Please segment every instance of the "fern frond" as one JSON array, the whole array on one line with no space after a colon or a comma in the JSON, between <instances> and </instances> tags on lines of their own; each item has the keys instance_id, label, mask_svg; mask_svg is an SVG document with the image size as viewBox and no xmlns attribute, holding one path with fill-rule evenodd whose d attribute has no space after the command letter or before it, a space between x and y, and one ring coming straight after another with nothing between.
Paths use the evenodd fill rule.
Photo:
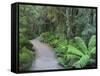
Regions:
<instances>
[{"instance_id":1,"label":"fern frond","mask_svg":"<svg viewBox=\"0 0 100 76\"><path fill-rule=\"evenodd\" d=\"M68 45L68 49L67 53L69 54L73 54L77 56L83 56L84 54L79 50L73 46L72 45Z\"/></svg>"},{"instance_id":2,"label":"fern frond","mask_svg":"<svg viewBox=\"0 0 100 76\"><path fill-rule=\"evenodd\" d=\"M95 45L96 47L96 36L94 35L90 38L88 46L89 52Z\"/></svg>"},{"instance_id":3,"label":"fern frond","mask_svg":"<svg viewBox=\"0 0 100 76\"><path fill-rule=\"evenodd\" d=\"M96 47L93 47L90 52L90 54L95 54L96 52Z\"/></svg>"},{"instance_id":4,"label":"fern frond","mask_svg":"<svg viewBox=\"0 0 100 76\"><path fill-rule=\"evenodd\" d=\"M72 54L67 54L67 59L71 59L75 58L80 59L80 56L79 56Z\"/></svg>"},{"instance_id":5,"label":"fern frond","mask_svg":"<svg viewBox=\"0 0 100 76\"><path fill-rule=\"evenodd\" d=\"M86 66L89 61L89 56L87 55L85 55L81 57L79 61L75 62L73 65L73 67L78 68L82 68Z\"/></svg>"},{"instance_id":6,"label":"fern frond","mask_svg":"<svg viewBox=\"0 0 100 76\"><path fill-rule=\"evenodd\" d=\"M78 48L79 50L80 48L80 51L84 53L85 54L86 54L88 49L87 48L86 44L85 43L80 37L75 37L75 41Z\"/></svg>"}]
</instances>

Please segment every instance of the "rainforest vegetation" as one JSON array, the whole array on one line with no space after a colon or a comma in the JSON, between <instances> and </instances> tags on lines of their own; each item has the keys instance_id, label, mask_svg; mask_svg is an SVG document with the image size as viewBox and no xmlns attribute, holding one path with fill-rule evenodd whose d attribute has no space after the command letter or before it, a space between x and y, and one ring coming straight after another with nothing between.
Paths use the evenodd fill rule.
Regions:
<instances>
[{"instance_id":1,"label":"rainforest vegetation","mask_svg":"<svg viewBox=\"0 0 100 76\"><path fill-rule=\"evenodd\" d=\"M32 62L34 62L36 54L35 53L34 45L31 44L30 40L40 37L40 41L44 43L48 44L53 48L58 60L60 65L65 69L81 68L85 68L96 67L96 9L94 8L90 8L68 7L64 7L46 6L41 6L23 5L19 5L19 44L19 50L20 48L19 55L19 68L20 70L24 70L30 67L31 67Z\"/></svg>"}]
</instances>

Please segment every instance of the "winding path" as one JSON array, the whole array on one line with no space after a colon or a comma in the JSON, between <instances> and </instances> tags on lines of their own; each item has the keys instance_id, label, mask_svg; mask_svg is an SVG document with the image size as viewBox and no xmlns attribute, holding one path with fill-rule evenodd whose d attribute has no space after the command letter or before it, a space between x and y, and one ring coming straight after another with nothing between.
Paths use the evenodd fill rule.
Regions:
<instances>
[{"instance_id":1,"label":"winding path","mask_svg":"<svg viewBox=\"0 0 100 76\"><path fill-rule=\"evenodd\" d=\"M51 48L46 44L41 42L37 39L33 39L35 40L31 40L32 45L33 44L36 51L36 59L37 60L33 61L32 68L31 66L30 70L49 70L52 69L50 70L54 69L52 70L57 69L63 69L58 63L56 56L52 48Z\"/></svg>"}]
</instances>

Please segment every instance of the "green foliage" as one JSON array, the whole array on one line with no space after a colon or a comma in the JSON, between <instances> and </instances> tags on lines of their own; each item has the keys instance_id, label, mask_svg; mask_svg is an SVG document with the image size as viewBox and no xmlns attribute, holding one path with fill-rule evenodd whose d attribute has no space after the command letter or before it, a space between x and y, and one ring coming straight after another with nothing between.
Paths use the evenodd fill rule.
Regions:
<instances>
[{"instance_id":1,"label":"green foliage","mask_svg":"<svg viewBox=\"0 0 100 76\"><path fill-rule=\"evenodd\" d=\"M77 37L77 40L75 36L75 41L76 43L75 44L77 44L77 47L75 46L76 47L68 46L68 54L71 54L74 55L74 58L75 58L75 55L79 57L78 60L77 60L73 62L73 64L72 67L75 67L75 68L83 68L86 67L86 65L89 65L89 63L94 64L94 62L90 61L93 60L94 61L95 59L92 57L93 54L95 54L96 51L96 46L94 46L91 48L91 50L88 50L88 48L92 47L91 46L87 48L86 44L84 42L80 37ZM93 36L90 38L90 40L88 44L90 45L91 41L93 39L94 42L93 42L95 45L96 41L94 39L96 39L96 38L94 38L95 36ZM84 54L82 50L84 50ZM84 45L82 46L82 44ZM83 47L84 49L82 49ZM86 47L87 49L85 49ZM77 41L79 41L77 42ZM85 48L84 47L85 46ZM77 44L78 43L78 44ZM80 46L81 45L81 46ZM71 66L71 65L70 66Z\"/></svg>"},{"instance_id":2,"label":"green foliage","mask_svg":"<svg viewBox=\"0 0 100 76\"><path fill-rule=\"evenodd\" d=\"M59 42L59 40L57 39L53 39L50 43L50 45L54 47L54 48L57 47L57 46Z\"/></svg>"},{"instance_id":3,"label":"green foliage","mask_svg":"<svg viewBox=\"0 0 100 76\"><path fill-rule=\"evenodd\" d=\"M19 40L20 54L21 63L23 63L20 65L23 65L31 61L31 57L29 55L32 50L33 45L31 44L29 40L33 39L39 36L40 36L42 42L48 43L52 47L53 47L58 57L59 63L66 69L73 68L83 68L91 64L91 65L95 64L96 48L96 35L95 37L96 29L96 10L94 9L87 8L83 8L59 7L54 7L46 6L48 7L42 6L34 6L34 7L31 5L20 5L19 8L19 33L20 31ZM28 50L26 51L21 51L23 50Z\"/></svg>"},{"instance_id":4,"label":"green foliage","mask_svg":"<svg viewBox=\"0 0 100 76\"><path fill-rule=\"evenodd\" d=\"M46 32L41 34L42 40L42 41L50 44L51 46L56 47L57 43L58 45L59 39L58 41L59 38L52 33L50 32Z\"/></svg>"},{"instance_id":5,"label":"green foliage","mask_svg":"<svg viewBox=\"0 0 100 76\"><path fill-rule=\"evenodd\" d=\"M56 34L60 36L58 37L65 38L69 38L67 39L74 38L76 36L80 36L87 42L90 38L90 37L96 33L96 9L92 9L88 8L89 9L83 8L73 8L67 7L69 8L63 7L59 7L41 6L23 5L19 5L19 24L21 29L26 28L26 34L28 34L27 38L31 39L36 37L42 33L47 32L47 31L56 33Z\"/></svg>"},{"instance_id":6,"label":"green foliage","mask_svg":"<svg viewBox=\"0 0 100 76\"><path fill-rule=\"evenodd\" d=\"M84 68L84 66L86 66L88 64L89 60L89 56L87 55L85 55L81 57L80 60L79 60L72 65L73 67L78 68Z\"/></svg>"},{"instance_id":7,"label":"green foliage","mask_svg":"<svg viewBox=\"0 0 100 76\"><path fill-rule=\"evenodd\" d=\"M33 47L32 49L33 46L30 42L23 34L24 33L20 33L19 36L19 49L20 47L19 56L19 65L20 63L19 69L21 70L25 70L29 68L30 67L35 56L34 51Z\"/></svg>"},{"instance_id":8,"label":"green foliage","mask_svg":"<svg viewBox=\"0 0 100 76\"><path fill-rule=\"evenodd\" d=\"M93 35L90 40L88 46L89 51L90 50L94 47L96 46L96 37L97 36Z\"/></svg>"},{"instance_id":9,"label":"green foliage","mask_svg":"<svg viewBox=\"0 0 100 76\"><path fill-rule=\"evenodd\" d=\"M75 47L71 45L68 45L68 49L67 53L70 54L80 56L80 57L84 55L80 50ZM85 51L86 51L86 50L85 49Z\"/></svg>"},{"instance_id":10,"label":"green foliage","mask_svg":"<svg viewBox=\"0 0 100 76\"><path fill-rule=\"evenodd\" d=\"M30 67L30 65L31 65L34 58L34 52L31 51L25 47L24 46L21 50L20 54L19 55L19 64L20 68L18 69L23 70L24 70Z\"/></svg>"},{"instance_id":11,"label":"green foliage","mask_svg":"<svg viewBox=\"0 0 100 76\"><path fill-rule=\"evenodd\" d=\"M77 45L78 49L80 49L84 54L87 53L87 48L85 42L79 37L75 37L76 47Z\"/></svg>"},{"instance_id":12,"label":"green foliage","mask_svg":"<svg viewBox=\"0 0 100 76\"><path fill-rule=\"evenodd\" d=\"M20 37L19 41L20 49L24 47L28 48L28 49L32 50L33 45L32 45L28 39L21 33L20 32Z\"/></svg>"},{"instance_id":13,"label":"green foliage","mask_svg":"<svg viewBox=\"0 0 100 76\"><path fill-rule=\"evenodd\" d=\"M41 36L43 38L42 41L45 42L49 43L52 39L53 37L51 33L49 32L44 32L46 33L42 33Z\"/></svg>"},{"instance_id":14,"label":"green foliage","mask_svg":"<svg viewBox=\"0 0 100 76\"><path fill-rule=\"evenodd\" d=\"M47 32L49 33L45 33L41 35L41 36L46 43L48 43L54 48L59 61L59 65L60 64L65 68L83 68L90 64L94 63L95 61L96 60L92 57L93 53L94 55L96 51L95 43L96 45L96 40L95 35L92 36L89 41L88 46L86 44L84 40L80 37L76 37L72 40L68 41L66 40L62 40L58 38L56 38L56 35L52 35L54 34ZM90 49L91 47L91 51Z\"/></svg>"},{"instance_id":15,"label":"green foliage","mask_svg":"<svg viewBox=\"0 0 100 76\"><path fill-rule=\"evenodd\" d=\"M26 70L31 66L32 62L35 57L34 49L32 48L33 46L30 42L28 38L25 36L28 35L24 33L26 33L26 29L22 29L20 30L19 39L19 49L20 47L19 56L19 70Z\"/></svg>"},{"instance_id":16,"label":"green foliage","mask_svg":"<svg viewBox=\"0 0 100 76\"><path fill-rule=\"evenodd\" d=\"M33 52L28 49L24 47L21 49L20 58L20 59L22 63L26 63L31 61L33 57Z\"/></svg>"}]
</instances>

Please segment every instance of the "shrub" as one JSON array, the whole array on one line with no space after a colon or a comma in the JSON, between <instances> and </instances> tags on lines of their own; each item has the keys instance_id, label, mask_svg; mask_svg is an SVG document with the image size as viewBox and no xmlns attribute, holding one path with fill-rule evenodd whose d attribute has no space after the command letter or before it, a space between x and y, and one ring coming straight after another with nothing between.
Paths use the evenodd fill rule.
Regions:
<instances>
[{"instance_id":1,"label":"shrub","mask_svg":"<svg viewBox=\"0 0 100 76\"><path fill-rule=\"evenodd\" d=\"M46 32L41 34L42 40L43 42L48 43L53 47L55 48L58 44L59 40L59 38L57 36L50 32Z\"/></svg>"},{"instance_id":2,"label":"shrub","mask_svg":"<svg viewBox=\"0 0 100 76\"><path fill-rule=\"evenodd\" d=\"M53 38L54 40L54 34L50 32L44 32L46 33L42 33L41 36L42 37L44 42L48 42L52 40Z\"/></svg>"},{"instance_id":3,"label":"shrub","mask_svg":"<svg viewBox=\"0 0 100 76\"><path fill-rule=\"evenodd\" d=\"M49 42L51 37L50 36L51 36L51 33L50 32L46 32L41 34L40 36L42 37L42 40L43 42L46 42L46 43ZM50 38L49 37L50 37Z\"/></svg>"},{"instance_id":4,"label":"shrub","mask_svg":"<svg viewBox=\"0 0 100 76\"><path fill-rule=\"evenodd\" d=\"M28 49L32 50L33 45L32 45L28 39L23 36L25 35L20 34L19 43L20 49L24 47L28 48Z\"/></svg>"},{"instance_id":5,"label":"shrub","mask_svg":"<svg viewBox=\"0 0 100 76\"><path fill-rule=\"evenodd\" d=\"M66 53L67 49L67 40L62 40L64 41L60 40L59 41L57 47L56 46L55 50L58 56L60 56L65 53Z\"/></svg>"},{"instance_id":6,"label":"shrub","mask_svg":"<svg viewBox=\"0 0 100 76\"><path fill-rule=\"evenodd\" d=\"M19 53L19 58L20 70L23 70L24 68L24 70L30 67L32 62L34 58L34 53L25 47L24 46L21 50L20 55Z\"/></svg>"},{"instance_id":7,"label":"shrub","mask_svg":"<svg viewBox=\"0 0 100 76\"><path fill-rule=\"evenodd\" d=\"M56 48L59 42L59 40L57 39L53 39L50 43L49 41L50 45L54 48Z\"/></svg>"}]
</instances>

